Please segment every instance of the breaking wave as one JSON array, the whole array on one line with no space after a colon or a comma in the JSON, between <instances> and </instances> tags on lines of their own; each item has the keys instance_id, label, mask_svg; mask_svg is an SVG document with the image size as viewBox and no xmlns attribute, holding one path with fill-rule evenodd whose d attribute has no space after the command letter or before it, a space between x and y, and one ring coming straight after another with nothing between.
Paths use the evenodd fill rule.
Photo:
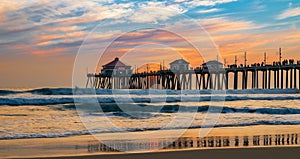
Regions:
<instances>
[{"instance_id":1,"label":"breaking wave","mask_svg":"<svg viewBox=\"0 0 300 159\"><path fill-rule=\"evenodd\" d=\"M63 137L76 136L93 134L106 133L110 133L123 132L122 130L118 130L114 129L113 130L107 129L105 130L101 129L99 130L93 130L77 131L61 133L38 133L18 134L7 134L3 136L0 136L0 140L20 139L33 138L54 138ZM188 129L197 128L205 128L216 127L214 128L221 127L241 127L245 126L266 125L299 125L300 123L299 121L267 121L261 120L263 121L249 122L242 123L236 124L226 124L206 125L199 126L201 125L199 125L187 127L171 127L163 130L185 129L190 128ZM126 132L130 132L149 131L162 130L162 128L160 127L149 127L147 128L136 128L126 129Z\"/></svg>"},{"instance_id":2,"label":"breaking wave","mask_svg":"<svg viewBox=\"0 0 300 159\"><path fill-rule=\"evenodd\" d=\"M271 96L266 95L262 96L240 95L232 95L228 94L226 95L212 95L214 96L206 95L169 95L165 96L157 95L144 95L146 96L138 95L131 96L125 95L107 95L85 96L75 96L73 99L73 96L44 96L22 97L14 97L0 96L0 105L20 106L23 105L35 105L39 106L46 105L67 104L76 102L79 103L97 103L95 102L102 103L164 103L187 102L224 101L236 101L259 100L270 100L274 101L279 100L300 100L300 95L285 95L279 96L269 95Z\"/></svg>"}]
</instances>

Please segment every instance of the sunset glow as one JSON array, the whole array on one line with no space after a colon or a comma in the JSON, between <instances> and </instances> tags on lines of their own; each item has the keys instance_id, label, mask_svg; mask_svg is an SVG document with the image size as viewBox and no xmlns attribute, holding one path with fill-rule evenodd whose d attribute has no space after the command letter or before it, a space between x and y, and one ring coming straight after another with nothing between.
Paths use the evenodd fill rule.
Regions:
<instances>
[{"instance_id":1,"label":"sunset glow","mask_svg":"<svg viewBox=\"0 0 300 159\"><path fill-rule=\"evenodd\" d=\"M107 46L99 46L100 42L108 40L113 37L120 37L110 45L110 50L99 62L99 66L110 61L124 52L131 52L124 61L131 65L144 65L139 60L140 55L149 55L149 62L158 63L166 62L166 67L172 59L181 58L177 54L170 58L177 51L194 66L200 66L204 60L200 58L195 58L197 51L181 39L167 32L154 29L142 32L131 32L121 35L124 30L116 30L112 27L121 23L133 23L145 28L151 28L151 23L156 24L162 23L169 24L179 30L184 21L176 21L177 16L183 14L198 23L208 34L227 63L234 63L234 57L238 55L238 63L244 63L244 51L248 53L248 63L262 62L265 51L268 56L267 61L271 63L278 60L278 48L282 48L284 59L300 59L300 2L296 0L277 0L271 1L251 0L199 0L145 1L134 1L104 0L98 1L88 0L84 1L74 0L57 1L41 0L15 1L3 0L0 3L0 50L0 73L5 74L0 80L2 87L10 88L15 87L55 87L59 86L70 87L72 70L75 57L80 47L88 35L91 40L88 53L103 51ZM96 33L90 34L94 28L99 25L109 28ZM195 35L192 42L205 40ZM170 45L168 46L159 46L153 40ZM194 28L188 30L181 30L193 34ZM164 12L158 8L167 9L171 12ZM160 29L167 30L166 26L162 25ZM134 56L135 60L128 60Z\"/></svg>"}]
</instances>

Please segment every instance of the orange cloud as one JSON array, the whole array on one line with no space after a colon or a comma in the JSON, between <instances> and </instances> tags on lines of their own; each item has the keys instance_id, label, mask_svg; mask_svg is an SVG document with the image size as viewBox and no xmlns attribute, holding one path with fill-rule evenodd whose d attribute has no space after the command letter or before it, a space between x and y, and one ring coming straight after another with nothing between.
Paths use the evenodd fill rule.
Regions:
<instances>
[{"instance_id":1,"label":"orange cloud","mask_svg":"<svg viewBox=\"0 0 300 159\"><path fill-rule=\"evenodd\" d=\"M85 22L89 21L85 18L72 18L68 19L60 21L60 24L65 25L72 25L84 22Z\"/></svg>"},{"instance_id":2,"label":"orange cloud","mask_svg":"<svg viewBox=\"0 0 300 159\"><path fill-rule=\"evenodd\" d=\"M294 31L291 31L291 33L285 36L284 39L285 43L288 43L293 44L291 43L299 44L300 42L300 29L298 29Z\"/></svg>"},{"instance_id":3,"label":"orange cloud","mask_svg":"<svg viewBox=\"0 0 300 159\"><path fill-rule=\"evenodd\" d=\"M153 38L161 41L172 41L170 40L174 41L178 40L179 41L183 41L183 39L177 35L166 31L161 31L153 35Z\"/></svg>"},{"instance_id":4,"label":"orange cloud","mask_svg":"<svg viewBox=\"0 0 300 159\"><path fill-rule=\"evenodd\" d=\"M37 55L41 56L46 55L54 55L62 53L68 50L64 48L55 48L57 49L46 50L42 50L36 49L30 53L34 54L32 55Z\"/></svg>"},{"instance_id":5,"label":"orange cloud","mask_svg":"<svg viewBox=\"0 0 300 159\"><path fill-rule=\"evenodd\" d=\"M51 35L45 35L37 36L36 39L41 40L50 40L59 39L65 37L63 35L53 34Z\"/></svg>"},{"instance_id":6,"label":"orange cloud","mask_svg":"<svg viewBox=\"0 0 300 159\"><path fill-rule=\"evenodd\" d=\"M88 34L89 38L93 39L97 39L104 40L119 36L120 34L121 36L121 31L110 31L105 33L99 32L101 33L97 32L93 32L93 33L89 35Z\"/></svg>"},{"instance_id":7,"label":"orange cloud","mask_svg":"<svg viewBox=\"0 0 300 159\"><path fill-rule=\"evenodd\" d=\"M238 31L256 29L261 27L263 26L257 26L250 21L236 21L230 20L223 18L209 18L211 19L207 19L200 21L200 25L202 25L204 29L210 33L211 34L222 33L227 32Z\"/></svg>"},{"instance_id":8,"label":"orange cloud","mask_svg":"<svg viewBox=\"0 0 300 159\"><path fill-rule=\"evenodd\" d=\"M79 32L72 32L60 35L58 34L56 34L42 35L35 37L39 40L50 40L61 39L74 38L83 37L87 35L87 33L82 31L77 31Z\"/></svg>"},{"instance_id":9,"label":"orange cloud","mask_svg":"<svg viewBox=\"0 0 300 159\"><path fill-rule=\"evenodd\" d=\"M64 32L74 31L78 30L78 27L76 26L70 26L66 27L57 27L51 28L53 27L49 28L45 28L46 31L57 32L57 31Z\"/></svg>"},{"instance_id":10,"label":"orange cloud","mask_svg":"<svg viewBox=\"0 0 300 159\"><path fill-rule=\"evenodd\" d=\"M36 36L37 45L40 46L48 45L55 42L57 40L63 40L65 42L71 42L75 41L79 39L83 39L87 34L86 32L80 31L78 32L72 32L61 35L59 34L40 35Z\"/></svg>"},{"instance_id":11,"label":"orange cloud","mask_svg":"<svg viewBox=\"0 0 300 159\"><path fill-rule=\"evenodd\" d=\"M41 42L37 43L37 46L43 46L48 45L52 43L51 41L43 41L45 42Z\"/></svg>"}]
</instances>

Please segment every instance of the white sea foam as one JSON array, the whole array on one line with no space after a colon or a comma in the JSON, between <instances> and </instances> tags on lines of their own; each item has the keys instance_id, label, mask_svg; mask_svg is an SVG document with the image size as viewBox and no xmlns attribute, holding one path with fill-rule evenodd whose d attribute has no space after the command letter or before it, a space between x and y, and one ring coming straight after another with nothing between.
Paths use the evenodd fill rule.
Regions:
<instances>
[{"instance_id":1,"label":"white sea foam","mask_svg":"<svg viewBox=\"0 0 300 159\"><path fill-rule=\"evenodd\" d=\"M40 88L42 89L22 90L23 91L17 90L0 90L0 96L16 94L22 94L26 93L38 95L72 95L75 91L75 94L88 94L95 93L100 95L103 94L103 95L108 94L130 94L145 95L150 93L153 94L225 94L223 93L230 94L292 94L299 93L299 89L265 89L233 90L220 91L212 90L179 90L181 91L175 90L159 90L155 89L145 90L130 89L114 90L93 89L77 88L74 89L70 88Z\"/></svg>"},{"instance_id":2,"label":"white sea foam","mask_svg":"<svg viewBox=\"0 0 300 159\"><path fill-rule=\"evenodd\" d=\"M106 129L96 129L92 130L76 131L69 132L69 131L53 133L47 133L43 132L39 133L25 133L5 134L0 134L0 140L20 139L31 138L53 138L62 137L75 136L93 134L105 133L109 133L124 132L120 130L119 131L112 128L108 128ZM172 127L168 128L169 130L176 129L199 128L212 127L212 126L216 128L219 127L239 127L244 126L265 125L299 125L300 121L296 121L292 120L288 121L276 121L262 120L260 121L250 122L236 123L232 124L230 123L225 123L213 125L194 125L187 127ZM126 132L149 131L158 130L161 130L161 127L155 127L139 128L138 127L134 128L126 129Z\"/></svg>"},{"instance_id":3,"label":"white sea foam","mask_svg":"<svg viewBox=\"0 0 300 159\"><path fill-rule=\"evenodd\" d=\"M146 95L141 94L135 95L137 94L107 94L105 95L74 95L76 96L68 95L51 95L47 96L43 95L34 95L22 97L14 96L0 96L0 105L9 105L13 106L28 105L48 105L63 104L72 103L75 101L81 103L91 103L91 101L97 101L100 103L156 103L165 102L169 103L174 102L191 102L212 101L210 100L219 101L223 100L227 101L231 101L262 100L300 100L300 94L225 94L227 95L215 94L211 95L207 94L183 94L175 95L177 94L165 95L163 96L159 94L144 94Z\"/></svg>"}]
</instances>

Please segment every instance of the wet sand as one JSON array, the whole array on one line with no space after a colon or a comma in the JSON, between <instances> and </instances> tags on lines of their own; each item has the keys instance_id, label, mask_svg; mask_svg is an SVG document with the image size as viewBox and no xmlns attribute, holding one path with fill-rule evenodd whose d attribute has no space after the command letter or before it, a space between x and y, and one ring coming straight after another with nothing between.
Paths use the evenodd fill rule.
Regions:
<instances>
[{"instance_id":1,"label":"wet sand","mask_svg":"<svg viewBox=\"0 0 300 159\"><path fill-rule=\"evenodd\" d=\"M68 158L79 159L83 158L90 159L97 159L101 158L110 159L185 159L202 158L213 159L217 158L236 159L253 159L258 158L269 159L299 159L300 147L270 147L268 148L248 148L226 149L220 149L198 150L177 151L167 152L156 152L150 153L128 154L123 154L101 155L75 156L68 156ZM66 156L62 157L53 157L57 159L62 158L66 158Z\"/></svg>"},{"instance_id":2,"label":"wet sand","mask_svg":"<svg viewBox=\"0 0 300 159\"><path fill-rule=\"evenodd\" d=\"M0 147L0 158L14 158L47 157L69 157L73 156L77 158L87 157L92 158L188 158L194 158L198 156L211 156L212 158L226 155L227 158L234 158L234 155L241 157L241 155L253 158L275 158L273 157L288 158L299 152L299 142L298 133L300 133L300 126L296 125L287 125L283 126L262 126L240 127L213 128L206 137L199 137L199 129L189 129L178 138L178 130L168 130L152 131L102 134L77 136L57 138L43 138L25 139L1 140ZM118 152L119 145L120 141L138 141L142 148L139 153L130 150L135 150L127 147L130 153ZM108 144L110 148L103 146ZM151 133L156 135L151 137ZM166 139L172 139L167 142ZM98 139L95 138L101 139L101 143ZM145 139L146 136L150 137ZM116 147L117 149L112 148ZM228 156L233 155L232 157Z\"/></svg>"}]
</instances>

